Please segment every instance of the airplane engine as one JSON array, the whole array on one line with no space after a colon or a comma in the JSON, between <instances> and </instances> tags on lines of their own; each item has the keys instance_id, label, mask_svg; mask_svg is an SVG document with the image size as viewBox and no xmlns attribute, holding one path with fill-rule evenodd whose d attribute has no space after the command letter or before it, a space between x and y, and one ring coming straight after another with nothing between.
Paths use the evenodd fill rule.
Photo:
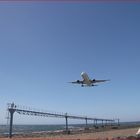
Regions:
<instances>
[{"instance_id":1,"label":"airplane engine","mask_svg":"<svg viewBox=\"0 0 140 140\"><path fill-rule=\"evenodd\" d=\"M80 80L77 80L77 83L80 83Z\"/></svg>"},{"instance_id":2,"label":"airplane engine","mask_svg":"<svg viewBox=\"0 0 140 140\"><path fill-rule=\"evenodd\" d=\"M91 80L94 81L95 81L95 79Z\"/></svg>"}]
</instances>

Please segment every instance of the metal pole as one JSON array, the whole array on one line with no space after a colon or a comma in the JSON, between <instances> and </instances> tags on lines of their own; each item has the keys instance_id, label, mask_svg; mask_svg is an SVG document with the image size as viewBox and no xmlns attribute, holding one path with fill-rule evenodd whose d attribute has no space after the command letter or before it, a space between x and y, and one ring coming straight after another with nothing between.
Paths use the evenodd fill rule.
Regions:
<instances>
[{"instance_id":1,"label":"metal pole","mask_svg":"<svg viewBox=\"0 0 140 140\"><path fill-rule=\"evenodd\" d=\"M86 128L87 126L87 118L85 118L86 122Z\"/></svg>"},{"instance_id":2,"label":"metal pole","mask_svg":"<svg viewBox=\"0 0 140 140\"><path fill-rule=\"evenodd\" d=\"M67 112L65 116L66 122L66 132L68 135L68 119Z\"/></svg>"},{"instance_id":3,"label":"metal pole","mask_svg":"<svg viewBox=\"0 0 140 140\"><path fill-rule=\"evenodd\" d=\"M107 119L106 121L106 127L107 125Z\"/></svg>"},{"instance_id":4,"label":"metal pole","mask_svg":"<svg viewBox=\"0 0 140 140\"><path fill-rule=\"evenodd\" d=\"M118 127L120 125L119 118L118 120Z\"/></svg>"},{"instance_id":5,"label":"metal pole","mask_svg":"<svg viewBox=\"0 0 140 140\"><path fill-rule=\"evenodd\" d=\"M96 120L96 128L97 126L97 118Z\"/></svg>"},{"instance_id":6,"label":"metal pole","mask_svg":"<svg viewBox=\"0 0 140 140\"><path fill-rule=\"evenodd\" d=\"M15 109L9 109L10 115L10 126L9 133L9 137L12 138L12 133L13 121L13 115L15 111Z\"/></svg>"},{"instance_id":7,"label":"metal pole","mask_svg":"<svg viewBox=\"0 0 140 140\"><path fill-rule=\"evenodd\" d=\"M88 130L87 123L87 116L85 119L86 123L85 130Z\"/></svg>"},{"instance_id":8,"label":"metal pole","mask_svg":"<svg viewBox=\"0 0 140 140\"><path fill-rule=\"evenodd\" d=\"M12 138L12 134L13 120L13 116L16 109L15 110L16 106L15 107L14 103L12 103L10 109L9 107L10 117L10 124L9 133L9 137Z\"/></svg>"},{"instance_id":9,"label":"metal pole","mask_svg":"<svg viewBox=\"0 0 140 140\"><path fill-rule=\"evenodd\" d=\"M102 121L102 127L104 127L103 120Z\"/></svg>"},{"instance_id":10,"label":"metal pole","mask_svg":"<svg viewBox=\"0 0 140 140\"><path fill-rule=\"evenodd\" d=\"M112 122L114 121L110 121L110 125L112 126Z\"/></svg>"},{"instance_id":11,"label":"metal pole","mask_svg":"<svg viewBox=\"0 0 140 140\"><path fill-rule=\"evenodd\" d=\"M95 125L95 119L93 122L93 128Z\"/></svg>"},{"instance_id":12,"label":"metal pole","mask_svg":"<svg viewBox=\"0 0 140 140\"><path fill-rule=\"evenodd\" d=\"M94 127L96 127L96 120L94 118Z\"/></svg>"}]
</instances>

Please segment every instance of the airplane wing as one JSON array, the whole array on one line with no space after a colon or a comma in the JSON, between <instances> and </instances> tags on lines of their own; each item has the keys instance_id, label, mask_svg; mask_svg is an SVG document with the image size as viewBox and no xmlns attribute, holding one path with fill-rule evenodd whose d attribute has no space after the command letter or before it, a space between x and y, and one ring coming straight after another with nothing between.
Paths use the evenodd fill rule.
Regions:
<instances>
[{"instance_id":1,"label":"airplane wing","mask_svg":"<svg viewBox=\"0 0 140 140\"><path fill-rule=\"evenodd\" d=\"M83 84L83 81L77 80L69 83L78 84Z\"/></svg>"},{"instance_id":2,"label":"airplane wing","mask_svg":"<svg viewBox=\"0 0 140 140\"><path fill-rule=\"evenodd\" d=\"M103 82L109 81L111 80L98 80L94 79L90 82L95 83Z\"/></svg>"}]
</instances>

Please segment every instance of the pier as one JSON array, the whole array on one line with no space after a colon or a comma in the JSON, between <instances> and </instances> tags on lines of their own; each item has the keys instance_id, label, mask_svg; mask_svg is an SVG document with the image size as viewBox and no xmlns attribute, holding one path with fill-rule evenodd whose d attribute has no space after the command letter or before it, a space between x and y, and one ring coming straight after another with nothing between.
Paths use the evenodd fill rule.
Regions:
<instances>
[{"instance_id":1,"label":"pier","mask_svg":"<svg viewBox=\"0 0 140 140\"><path fill-rule=\"evenodd\" d=\"M49 117L64 118L66 123L65 124L66 133L69 134L70 130L69 132L68 121L68 119L77 119L84 120L85 122L85 129L88 129L88 121L92 121L94 122L94 126L97 127L99 121L101 125L102 123L102 128L105 125L113 125L116 121L115 119L106 119L98 118L83 116L70 115L67 113L58 113L46 111L36 110L37 109L26 108L18 106L13 103L9 103L11 104L8 104L8 111L10 114L10 124L9 133L9 137L12 138L12 134L13 120L14 114L15 112L22 115L27 115L38 116ZM118 126L119 124L119 119L117 119L117 123Z\"/></svg>"}]
</instances>

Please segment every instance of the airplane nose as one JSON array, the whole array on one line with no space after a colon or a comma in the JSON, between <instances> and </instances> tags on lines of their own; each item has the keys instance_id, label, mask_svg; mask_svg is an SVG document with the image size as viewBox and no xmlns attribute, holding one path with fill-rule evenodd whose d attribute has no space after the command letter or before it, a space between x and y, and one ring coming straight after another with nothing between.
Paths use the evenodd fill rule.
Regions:
<instances>
[{"instance_id":1,"label":"airplane nose","mask_svg":"<svg viewBox=\"0 0 140 140\"><path fill-rule=\"evenodd\" d=\"M82 72L81 75L82 75L86 72Z\"/></svg>"}]
</instances>

